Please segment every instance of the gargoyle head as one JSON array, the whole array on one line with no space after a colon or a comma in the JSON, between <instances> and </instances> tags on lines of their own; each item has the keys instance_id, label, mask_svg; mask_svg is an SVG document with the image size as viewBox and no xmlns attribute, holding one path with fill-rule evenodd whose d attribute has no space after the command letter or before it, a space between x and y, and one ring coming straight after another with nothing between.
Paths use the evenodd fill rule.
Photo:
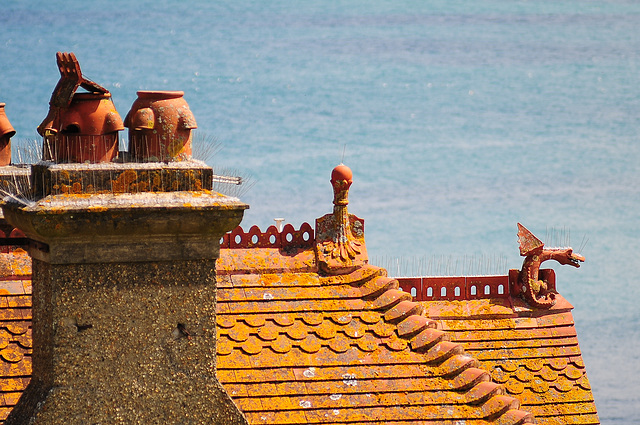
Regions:
<instances>
[{"instance_id":1,"label":"gargoyle head","mask_svg":"<svg viewBox=\"0 0 640 425\"><path fill-rule=\"evenodd\" d=\"M560 248L555 250L553 257L558 263L565 265L569 265L578 268L580 267L580 263L585 261L585 257L577 253L574 253L572 248Z\"/></svg>"}]
</instances>

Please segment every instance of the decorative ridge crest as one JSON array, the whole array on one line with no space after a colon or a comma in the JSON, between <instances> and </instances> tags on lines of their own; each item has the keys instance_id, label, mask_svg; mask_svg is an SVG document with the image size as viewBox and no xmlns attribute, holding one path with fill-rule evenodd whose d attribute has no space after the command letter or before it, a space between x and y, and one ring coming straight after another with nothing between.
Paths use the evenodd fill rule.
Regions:
<instances>
[{"instance_id":1,"label":"decorative ridge crest","mask_svg":"<svg viewBox=\"0 0 640 425\"><path fill-rule=\"evenodd\" d=\"M303 223L297 231L292 224L287 224L283 227L282 231L278 231L274 225L269 226L265 232L262 232L259 227L255 225L245 232L241 226L236 227L233 231L224 235L221 241L220 248L225 249L269 248L309 248L313 247L315 239L314 234L314 230L309 223Z\"/></svg>"},{"instance_id":2,"label":"decorative ridge crest","mask_svg":"<svg viewBox=\"0 0 640 425\"><path fill-rule=\"evenodd\" d=\"M485 299L497 299L495 298L507 299L511 296L510 291L510 279L508 275L496 275L494 276L448 276L400 277L396 278L399 282L402 289L412 295L416 301L465 301Z\"/></svg>"}]
</instances>

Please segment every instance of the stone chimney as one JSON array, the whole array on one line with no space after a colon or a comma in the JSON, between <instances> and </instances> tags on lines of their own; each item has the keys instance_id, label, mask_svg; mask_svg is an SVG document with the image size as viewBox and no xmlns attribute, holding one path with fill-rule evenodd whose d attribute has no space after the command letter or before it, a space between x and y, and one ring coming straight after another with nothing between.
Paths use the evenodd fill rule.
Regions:
<instances>
[{"instance_id":1,"label":"stone chimney","mask_svg":"<svg viewBox=\"0 0 640 425\"><path fill-rule=\"evenodd\" d=\"M43 163L33 166L31 174L32 192L29 199L8 202L2 207L7 221L22 230L33 242L29 249L33 262L33 375L29 386L5 423L10 424L238 424L247 422L219 383L216 376L216 291L215 268L221 236L238 225L247 206L236 199L225 197L211 191L212 169L197 160L176 163L116 164L65 164Z\"/></svg>"}]
</instances>

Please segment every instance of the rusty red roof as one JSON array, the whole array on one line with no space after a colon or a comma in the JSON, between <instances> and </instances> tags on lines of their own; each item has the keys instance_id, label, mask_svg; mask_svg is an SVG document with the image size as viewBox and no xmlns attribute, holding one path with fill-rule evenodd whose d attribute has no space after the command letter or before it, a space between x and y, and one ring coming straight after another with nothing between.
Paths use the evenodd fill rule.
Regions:
<instances>
[{"instance_id":1,"label":"rusty red roof","mask_svg":"<svg viewBox=\"0 0 640 425\"><path fill-rule=\"evenodd\" d=\"M30 276L31 270L30 259L25 251L20 250L16 252L0 253L0 393L0 422L6 418L30 380L31 370L32 337L31 332L31 285Z\"/></svg>"},{"instance_id":2,"label":"rusty red roof","mask_svg":"<svg viewBox=\"0 0 640 425\"><path fill-rule=\"evenodd\" d=\"M218 266L218 377L251 423L409 423L455 421L470 423L527 423L534 415L538 423L599 423L571 315L571 305L562 298L549 310L533 309L509 293L509 276L395 279L387 277L386 270L366 264L345 275L330 275L319 271L314 248L315 234L308 224L296 230L289 224L281 233L272 228L262 234L257 227L245 233L240 227L225 238ZM29 381L31 360L29 259L22 250L1 254L0 310L2 343L0 358L1 419L6 416ZM429 300L416 303L410 293L412 287ZM545 279L554 281L552 272L541 270Z\"/></svg>"},{"instance_id":3,"label":"rusty red roof","mask_svg":"<svg viewBox=\"0 0 640 425\"><path fill-rule=\"evenodd\" d=\"M330 275L319 273L314 248L290 244L282 248L239 248L222 250L217 269L218 277L218 376L223 385L251 423L289 424L298 423L479 423L529 423L533 416L519 408L519 400L508 395L500 384L491 381L490 373L480 367L480 362L466 352L462 344L450 341L451 336L425 315L422 305L412 302L409 294L400 290L398 280L387 277L386 270L366 264L345 275Z\"/></svg>"},{"instance_id":4,"label":"rusty red roof","mask_svg":"<svg viewBox=\"0 0 640 425\"><path fill-rule=\"evenodd\" d=\"M556 303L549 309L532 308L520 298L512 295L510 290L517 281L519 270L511 270L509 275L501 276L425 277L399 279L401 286L407 291L413 291L428 316L455 341L463 345L466 351L480 361L482 367L490 372L493 380L503 385L507 393L519 399L523 409L532 412L539 424L598 424L599 420L579 345L571 311L573 307L560 294L556 294ZM540 270L542 278L555 288L555 274L552 269Z\"/></svg>"}]
</instances>

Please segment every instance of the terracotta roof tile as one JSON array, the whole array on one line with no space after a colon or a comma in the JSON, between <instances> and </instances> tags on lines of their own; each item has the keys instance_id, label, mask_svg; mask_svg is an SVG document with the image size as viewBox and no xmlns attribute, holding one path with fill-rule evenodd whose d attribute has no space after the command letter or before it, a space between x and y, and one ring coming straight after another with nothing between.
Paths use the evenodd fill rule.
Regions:
<instances>
[{"instance_id":1,"label":"terracotta roof tile","mask_svg":"<svg viewBox=\"0 0 640 425\"><path fill-rule=\"evenodd\" d=\"M395 279L389 278L385 276L381 276L368 280L361 285L359 287L361 294L365 299L378 297L387 291L391 289L399 289L399 282Z\"/></svg>"},{"instance_id":2,"label":"terracotta roof tile","mask_svg":"<svg viewBox=\"0 0 640 425\"><path fill-rule=\"evenodd\" d=\"M519 401L515 398L504 395L500 395L493 397L483 404L483 411L486 416L490 417L494 416L496 417L500 415L505 413L510 410L517 410L519 407Z\"/></svg>"},{"instance_id":3,"label":"terracotta roof tile","mask_svg":"<svg viewBox=\"0 0 640 425\"><path fill-rule=\"evenodd\" d=\"M490 371L494 381L503 385L507 393L520 399L523 410L531 412L540 424L570 423L599 423L579 346L571 312L566 310L528 311L514 312L514 317L508 318L503 315L498 317L472 310L467 310L469 317L453 317L449 309L437 322L439 326L448 333L453 341L462 344L467 352L479 360L484 368ZM437 312L439 307L433 305L425 308L432 313Z\"/></svg>"},{"instance_id":4,"label":"terracotta roof tile","mask_svg":"<svg viewBox=\"0 0 640 425\"><path fill-rule=\"evenodd\" d=\"M399 336L406 338L411 338L415 336L424 330L428 328L435 328L436 324L434 321L430 320L423 316L413 315L408 317L404 320L398 323L397 328Z\"/></svg>"},{"instance_id":5,"label":"terracotta roof tile","mask_svg":"<svg viewBox=\"0 0 640 425\"><path fill-rule=\"evenodd\" d=\"M468 390L477 385L483 382L487 382L491 380L489 373L482 369L476 368L470 368L465 370L454 378L449 384L449 388L456 390Z\"/></svg>"},{"instance_id":6,"label":"terracotta roof tile","mask_svg":"<svg viewBox=\"0 0 640 425\"><path fill-rule=\"evenodd\" d=\"M403 301L411 301L412 299L411 295L407 293L397 289L390 289L385 291L371 302L367 304L367 307L372 309L385 310L389 309L393 307L397 304Z\"/></svg>"},{"instance_id":7,"label":"terracotta roof tile","mask_svg":"<svg viewBox=\"0 0 640 425\"><path fill-rule=\"evenodd\" d=\"M17 250L11 253L0 253L0 303L0 421L4 421L30 380L31 370L31 349L32 345L31 326L31 304L30 259L25 251Z\"/></svg>"},{"instance_id":8,"label":"terracotta roof tile","mask_svg":"<svg viewBox=\"0 0 640 425\"><path fill-rule=\"evenodd\" d=\"M386 277L385 270L366 265L347 275L321 276L305 270L291 270L277 274L250 269L223 278L226 283L218 288L218 376L224 386L245 412L251 423L441 423L445 420L464 420L468 424L487 424L506 412L518 402L507 396L499 385L490 382L490 372L477 368L480 362L464 353L463 345L447 341L450 335L434 328L436 323L422 315L422 306L412 302L410 294L398 290L398 281ZM239 259L236 253L234 260L239 264L252 264L256 262ZM258 249L244 255L261 255ZM438 410L424 408L438 405Z\"/></svg>"},{"instance_id":9,"label":"terracotta roof tile","mask_svg":"<svg viewBox=\"0 0 640 425\"><path fill-rule=\"evenodd\" d=\"M448 341L441 341L436 344L427 350L424 354L423 361L430 363L436 363L441 362L454 355L461 354L464 352L464 348L460 344Z\"/></svg>"},{"instance_id":10,"label":"terracotta roof tile","mask_svg":"<svg viewBox=\"0 0 640 425\"><path fill-rule=\"evenodd\" d=\"M398 290L398 280L386 277L386 270L365 264L347 275L319 276L312 249L292 249L285 255L273 248L224 250L218 265L218 377L232 398L241 407L250 423L284 423L417 424L421 423L512 424L531 423L533 411L540 424L571 423L599 423L568 305L542 314L519 305L510 310L509 298L500 298L492 308L490 299L469 303L454 301L420 304L412 302L409 293ZM0 410L0 419L28 383L31 365L30 304L30 280L15 280L0 283L0 377L0 389L4 402ZM3 283L9 290L2 296Z\"/></svg>"},{"instance_id":11,"label":"terracotta roof tile","mask_svg":"<svg viewBox=\"0 0 640 425\"><path fill-rule=\"evenodd\" d=\"M512 410L504 413L496 422L497 425L516 425L521 424L528 423L533 419L530 413L519 410Z\"/></svg>"},{"instance_id":12,"label":"terracotta roof tile","mask_svg":"<svg viewBox=\"0 0 640 425\"><path fill-rule=\"evenodd\" d=\"M0 387L2 392L19 393L25 389L30 379L29 377L4 377L0 379Z\"/></svg>"},{"instance_id":13,"label":"terracotta roof tile","mask_svg":"<svg viewBox=\"0 0 640 425\"><path fill-rule=\"evenodd\" d=\"M479 404L494 396L499 395L503 395L504 391L502 387L494 382L486 381L478 384L472 388L466 393L467 397L467 401L473 404Z\"/></svg>"},{"instance_id":14,"label":"terracotta roof tile","mask_svg":"<svg viewBox=\"0 0 640 425\"><path fill-rule=\"evenodd\" d=\"M403 301L398 304L385 312L384 317L385 321L392 323L396 323L409 317L413 315L422 315L425 309L420 304L409 301Z\"/></svg>"},{"instance_id":15,"label":"terracotta roof tile","mask_svg":"<svg viewBox=\"0 0 640 425\"><path fill-rule=\"evenodd\" d=\"M450 341L450 336L446 333L440 330L435 329L431 328L426 328L414 337L411 341L411 345L413 349L419 352L423 352L426 351L434 345L442 341Z\"/></svg>"}]
</instances>

